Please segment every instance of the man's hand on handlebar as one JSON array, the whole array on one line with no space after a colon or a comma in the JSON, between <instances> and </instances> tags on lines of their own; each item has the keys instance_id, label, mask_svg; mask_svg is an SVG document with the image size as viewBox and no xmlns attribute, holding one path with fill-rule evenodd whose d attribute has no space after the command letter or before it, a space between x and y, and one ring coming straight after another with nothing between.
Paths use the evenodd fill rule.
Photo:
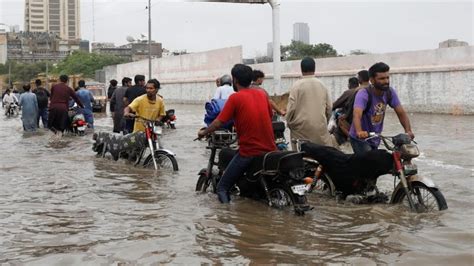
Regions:
<instances>
[{"instance_id":1,"label":"man's hand on handlebar","mask_svg":"<svg viewBox=\"0 0 474 266\"><path fill-rule=\"evenodd\" d=\"M360 131L356 132L357 137L360 139L365 139L369 137L369 135L367 131Z\"/></svg>"},{"instance_id":2,"label":"man's hand on handlebar","mask_svg":"<svg viewBox=\"0 0 474 266\"><path fill-rule=\"evenodd\" d=\"M207 128L203 128L199 130L198 133L198 139L202 139L202 138L206 137L207 134L206 129Z\"/></svg>"},{"instance_id":3,"label":"man's hand on handlebar","mask_svg":"<svg viewBox=\"0 0 474 266\"><path fill-rule=\"evenodd\" d=\"M136 114L132 113L128 113L124 114L124 117L129 118L135 118L136 116Z\"/></svg>"},{"instance_id":4,"label":"man's hand on handlebar","mask_svg":"<svg viewBox=\"0 0 474 266\"><path fill-rule=\"evenodd\" d=\"M412 140L416 137L415 136L413 132L411 131L407 131L406 134L409 135Z\"/></svg>"}]
</instances>

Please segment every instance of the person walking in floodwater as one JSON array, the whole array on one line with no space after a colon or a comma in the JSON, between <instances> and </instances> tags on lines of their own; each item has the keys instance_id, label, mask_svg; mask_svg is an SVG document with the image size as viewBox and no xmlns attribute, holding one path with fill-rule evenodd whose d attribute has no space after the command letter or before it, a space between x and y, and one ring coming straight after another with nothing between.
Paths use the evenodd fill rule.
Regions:
<instances>
[{"instance_id":1,"label":"person walking in floodwater","mask_svg":"<svg viewBox=\"0 0 474 266\"><path fill-rule=\"evenodd\" d=\"M67 127L69 122L68 111L68 102L71 97L82 109L84 106L76 95L73 89L67 85L68 79L68 75L60 75L60 82L52 87L51 93L48 122L48 126L56 135L60 134L61 135Z\"/></svg>"},{"instance_id":2,"label":"person walking in floodwater","mask_svg":"<svg viewBox=\"0 0 474 266\"><path fill-rule=\"evenodd\" d=\"M19 104L22 108L22 114L21 118L23 123L23 127L24 131L36 131L38 123L37 118L39 114L38 104L36 95L30 91L31 87L29 83L22 86L24 91L25 92L20 95Z\"/></svg>"}]
</instances>

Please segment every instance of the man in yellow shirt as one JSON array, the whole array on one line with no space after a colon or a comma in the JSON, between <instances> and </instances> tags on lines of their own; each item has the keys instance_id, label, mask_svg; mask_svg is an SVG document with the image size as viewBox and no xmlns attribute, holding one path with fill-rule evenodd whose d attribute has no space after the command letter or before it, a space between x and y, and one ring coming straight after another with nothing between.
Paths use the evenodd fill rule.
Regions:
<instances>
[{"instance_id":1,"label":"man in yellow shirt","mask_svg":"<svg viewBox=\"0 0 474 266\"><path fill-rule=\"evenodd\" d=\"M162 97L157 97L157 93L160 88L160 84L158 80L152 79L147 82L146 87L146 94L138 97L124 109L124 117L130 117L139 116L151 120L160 121L166 115L164 103ZM142 122L138 120L135 120L133 132L145 131L145 128ZM132 112L136 114L130 113Z\"/></svg>"}]
</instances>

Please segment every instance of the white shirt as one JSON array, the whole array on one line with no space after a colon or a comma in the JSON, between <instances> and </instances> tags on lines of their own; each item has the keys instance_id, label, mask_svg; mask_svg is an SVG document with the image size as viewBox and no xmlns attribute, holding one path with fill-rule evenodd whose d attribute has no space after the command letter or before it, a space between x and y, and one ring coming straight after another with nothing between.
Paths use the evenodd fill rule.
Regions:
<instances>
[{"instance_id":1,"label":"white shirt","mask_svg":"<svg viewBox=\"0 0 474 266\"><path fill-rule=\"evenodd\" d=\"M9 104L13 103L18 102L18 100L16 96L14 94L10 93L11 94L5 94L3 100L3 101L5 104Z\"/></svg>"},{"instance_id":2,"label":"white shirt","mask_svg":"<svg viewBox=\"0 0 474 266\"><path fill-rule=\"evenodd\" d=\"M227 84L225 84L217 88L214 96L213 99L224 99L224 100L228 99L229 96L234 93L233 87Z\"/></svg>"}]
</instances>

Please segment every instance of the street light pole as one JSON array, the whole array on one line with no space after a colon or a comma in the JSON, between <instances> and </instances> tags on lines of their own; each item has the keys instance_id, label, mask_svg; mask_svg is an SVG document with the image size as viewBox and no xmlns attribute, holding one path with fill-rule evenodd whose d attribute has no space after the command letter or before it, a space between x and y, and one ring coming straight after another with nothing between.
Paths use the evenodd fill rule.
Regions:
<instances>
[{"instance_id":1,"label":"street light pole","mask_svg":"<svg viewBox=\"0 0 474 266\"><path fill-rule=\"evenodd\" d=\"M270 0L268 1L272 8L272 14L273 36L273 77L274 93L280 93L281 87L281 62L280 39L280 4L278 0Z\"/></svg>"},{"instance_id":2,"label":"street light pole","mask_svg":"<svg viewBox=\"0 0 474 266\"><path fill-rule=\"evenodd\" d=\"M151 57L151 0L148 0L148 66L149 70L148 72L149 76L148 79L151 79L152 66Z\"/></svg>"}]
</instances>

